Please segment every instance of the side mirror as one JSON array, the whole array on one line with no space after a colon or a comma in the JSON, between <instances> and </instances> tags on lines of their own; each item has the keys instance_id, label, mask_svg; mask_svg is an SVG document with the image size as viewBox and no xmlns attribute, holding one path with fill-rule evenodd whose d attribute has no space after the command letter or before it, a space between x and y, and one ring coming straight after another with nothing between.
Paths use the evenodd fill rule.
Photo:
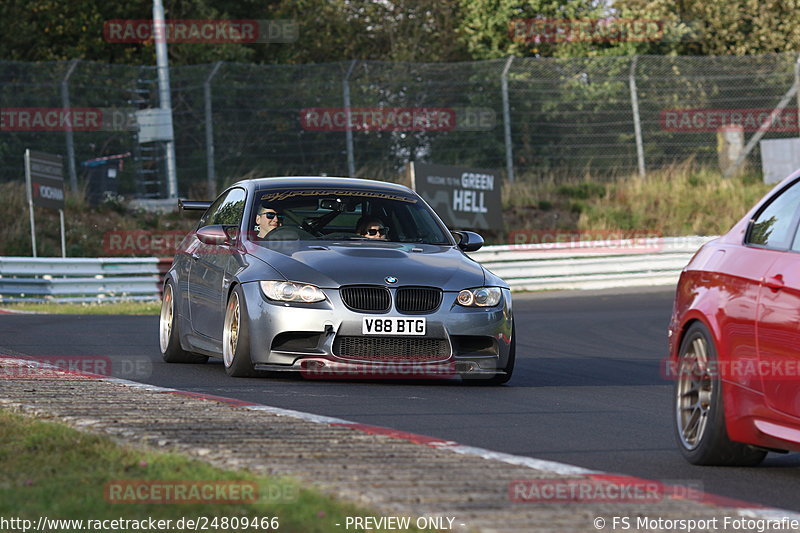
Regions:
<instances>
[{"instance_id":1,"label":"side mirror","mask_svg":"<svg viewBox=\"0 0 800 533\"><path fill-rule=\"evenodd\" d=\"M463 252L473 252L479 250L484 244L484 240L479 234L468 231L453 231L452 234L456 237L457 245Z\"/></svg>"},{"instance_id":2,"label":"side mirror","mask_svg":"<svg viewBox=\"0 0 800 533\"><path fill-rule=\"evenodd\" d=\"M205 244L211 245L232 244L238 237L238 230L235 226L209 225L199 229L196 233L198 240Z\"/></svg>"}]
</instances>

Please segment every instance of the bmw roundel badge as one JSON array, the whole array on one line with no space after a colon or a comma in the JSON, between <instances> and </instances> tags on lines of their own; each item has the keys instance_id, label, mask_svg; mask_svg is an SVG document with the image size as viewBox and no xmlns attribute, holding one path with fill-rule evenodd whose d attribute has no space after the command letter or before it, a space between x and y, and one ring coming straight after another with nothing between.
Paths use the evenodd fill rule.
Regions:
<instances>
[{"instance_id":1,"label":"bmw roundel badge","mask_svg":"<svg viewBox=\"0 0 800 533\"><path fill-rule=\"evenodd\" d=\"M398 279L396 277L392 276L387 276L386 278L385 276L385 281L389 284L393 284L397 283Z\"/></svg>"}]
</instances>

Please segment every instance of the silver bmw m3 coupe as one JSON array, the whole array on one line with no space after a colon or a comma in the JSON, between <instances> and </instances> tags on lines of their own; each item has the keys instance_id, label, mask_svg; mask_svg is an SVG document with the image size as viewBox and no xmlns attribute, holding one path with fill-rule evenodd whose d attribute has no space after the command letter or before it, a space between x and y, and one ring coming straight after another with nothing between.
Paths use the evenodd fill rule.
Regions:
<instances>
[{"instance_id":1,"label":"silver bmw m3 coupe","mask_svg":"<svg viewBox=\"0 0 800 533\"><path fill-rule=\"evenodd\" d=\"M221 357L230 376L254 376L260 371L295 371L306 377L387 378L460 377L469 383L498 385L510 380L515 363L515 341L511 294L507 284L464 253L481 248L483 238L469 231L449 231L433 210L413 190L400 185L361 179L313 177L282 177L239 181L212 202L182 202L182 209L204 211L195 230L181 242L172 266L165 276L160 324L160 345L164 360L171 363L203 363L210 357Z\"/></svg>"}]
</instances>

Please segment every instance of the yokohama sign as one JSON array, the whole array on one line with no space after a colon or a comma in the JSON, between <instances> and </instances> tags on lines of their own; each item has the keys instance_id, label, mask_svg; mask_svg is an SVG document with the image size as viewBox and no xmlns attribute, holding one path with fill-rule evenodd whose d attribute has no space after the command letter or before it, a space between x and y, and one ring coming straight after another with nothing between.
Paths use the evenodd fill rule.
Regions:
<instances>
[{"instance_id":1,"label":"yokohama sign","mask_svg":"<svg viewBox=\"0 0 800 533\"><path fill-rule=\"evenodd\" d=\"M35 151L30 151L26 157L26 172L29 189L30 198L34 205L54 209L64 209L64 195L62 157Z\"/></svg>"}]
</instances>

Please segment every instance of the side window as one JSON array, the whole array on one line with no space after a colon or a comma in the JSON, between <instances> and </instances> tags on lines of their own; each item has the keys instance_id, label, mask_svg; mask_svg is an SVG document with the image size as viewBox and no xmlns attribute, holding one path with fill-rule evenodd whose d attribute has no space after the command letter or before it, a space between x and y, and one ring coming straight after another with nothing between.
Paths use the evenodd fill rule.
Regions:
<instances>
[{"instance_id":1,"label":"side window","mask_svg":"<svg viewBox=\"0 0 800 533\"><path fill-rule=\"evenodd\" d=\"M229 191L222 196L217 198L212 204L205 212L201 218L198 224L198 229L208 225L212 224L213 217L225 199L230 193Z\"/></svg>"},{"instance_id":2,"label":"side window","mask_svg":"<svg viewBox=\"0 0 800 533\"><path fill-rule=\"evenodd\" d=\"M244 212L245 202L245 190L237 188L230 191L214 214L212 224L231 225L239 226Z\"/></svg>"},{"instance_id":3,"label":"side window","mask_svg":"<svg viewBox=\"0 0 800 533\"><path fill-rule=\"evenodd\" d=\"M244 211L245 201L245 190L237 188L229 191L214 202L205 213L198 224L198 228L205 226L214 224L233 225L238 226Z\"/></svg>"},{"instance_id":4,"label":"side window","mask_svg":"<svg viewBox=\"0 0 800 533\"><path fill-rule=\"evenodd\" d=\"M800 203L800 182L797 182L784 191L757 215L751 226L746 243L775 249L788 249L792 241L797 224L797 214Z\"/></svg>"}]
</instances>

